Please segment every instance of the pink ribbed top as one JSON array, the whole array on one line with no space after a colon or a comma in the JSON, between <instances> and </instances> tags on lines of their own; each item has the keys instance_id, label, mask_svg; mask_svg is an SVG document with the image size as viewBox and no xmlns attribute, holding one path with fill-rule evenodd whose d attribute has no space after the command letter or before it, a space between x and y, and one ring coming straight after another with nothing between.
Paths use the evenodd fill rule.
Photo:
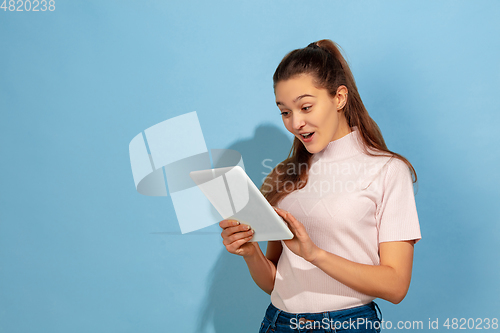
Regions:
<instances>
[{"instance_id":1,"label":"pink ribbed top","mask_svg":"<svg viewBox=\"0 0 500 333\"><path fill-rule=\"evenodd\" d=\"M421 237L410 170L407 165L399 159L385 156L369 156L362 151L359 131L354 126L351 132L343 137L329 143L325 149L315 154L312 159L307 185L302 189L292 192L280 201L277 206L289 212L303 224L313 242L322 249L358 263L377 265L381 262L378 254L380 242L410 240L414 239L418 241ZM356 291L337 281L315 266L293 253L281 241L283 248L278 264L274 288L271 294L271 300L274 306L284 311L295 313L333 311L362 305L370 302L375 298Z\"/></svg>"}]
</instances>

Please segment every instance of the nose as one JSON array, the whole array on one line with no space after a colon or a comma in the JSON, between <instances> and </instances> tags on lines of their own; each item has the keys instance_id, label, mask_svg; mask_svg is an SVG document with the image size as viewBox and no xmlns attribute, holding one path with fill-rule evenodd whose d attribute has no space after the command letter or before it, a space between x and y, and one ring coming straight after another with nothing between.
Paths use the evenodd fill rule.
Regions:
<instances>
[{"instance_id":1,"label":"nose","mask_svg":"<svg viewBox=\"0 0 500 333\"><path fill-rule=\"evenodd\" d=\"M292 115L292 123L293 129L298 130L300 130L306 123L304 117L299 113L300 114L296 113Z\"/></svg>"}]
</instances>

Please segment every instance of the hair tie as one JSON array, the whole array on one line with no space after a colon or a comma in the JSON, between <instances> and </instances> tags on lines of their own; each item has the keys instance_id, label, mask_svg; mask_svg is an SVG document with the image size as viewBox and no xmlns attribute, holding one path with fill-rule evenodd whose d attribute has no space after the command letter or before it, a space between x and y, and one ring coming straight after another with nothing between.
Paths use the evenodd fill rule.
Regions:
<instances>
[{"instance_id":1,"label":"hair tie","mask_svg":"<svg viewBox=\"0 0 500 333\"><path fill-rule=\"evenodd\" d=\"M315 43L317 42L312 42L314 43L310 43L307 47L314 48L312 49L317 49L322 48Z\"/></svg>"}]
</instances>

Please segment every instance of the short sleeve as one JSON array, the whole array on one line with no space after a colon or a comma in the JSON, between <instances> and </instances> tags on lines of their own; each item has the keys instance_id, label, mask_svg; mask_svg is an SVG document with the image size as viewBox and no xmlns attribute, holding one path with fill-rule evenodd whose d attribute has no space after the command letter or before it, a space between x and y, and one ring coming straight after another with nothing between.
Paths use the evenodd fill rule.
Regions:
<instances>
[{"instance_id":1,"label":"short sleeve","mask_svg":"<svg viewBox=\"0 0 500 333\"><path fill-rule=\"evenodd\" d=\"M410 170L406 164L401 160L394 157L386 164L386 173L382 185L382 196L377 208L376 217L379 230L379 243L384 242L394 241L415 240L417 243L421 238L420 227L416 207L413 189L413 184Z\"/></svg>"}]
</instances>

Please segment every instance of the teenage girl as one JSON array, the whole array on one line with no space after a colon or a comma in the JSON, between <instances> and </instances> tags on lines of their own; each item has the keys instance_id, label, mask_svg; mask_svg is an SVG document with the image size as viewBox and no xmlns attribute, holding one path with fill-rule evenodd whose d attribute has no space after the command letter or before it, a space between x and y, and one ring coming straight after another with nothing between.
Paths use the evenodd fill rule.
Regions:
<instances>
[{"instance_id":1,"label":"teenage girl","mask_svg":"<svg viewBox=\"0 0 500 333\"><path fill-rule=\"evenodd\" d=\"M352 74L337 45L330 40L320 40L304 48L291 51L282 59L273 76L275 97L285 127L295 138L288 158L276 166L266 178L261 188L262 193L287 224L294 235L293 239L281 241L268 241L265 256L256 242L249 242L253 233L249 226L233 220L221 220L223 244L229 252L243 257L256 284L271 296L271 303L265 313L259 332L379 332L382 325L376 310L375 298L381 298L396 304L402 301L408 290L411 279L414 245L421 237L412 184L417 180L415 170L406 158L388 149L378 126L369 115L360 97Z\"/></svg>"}]
</instances>

